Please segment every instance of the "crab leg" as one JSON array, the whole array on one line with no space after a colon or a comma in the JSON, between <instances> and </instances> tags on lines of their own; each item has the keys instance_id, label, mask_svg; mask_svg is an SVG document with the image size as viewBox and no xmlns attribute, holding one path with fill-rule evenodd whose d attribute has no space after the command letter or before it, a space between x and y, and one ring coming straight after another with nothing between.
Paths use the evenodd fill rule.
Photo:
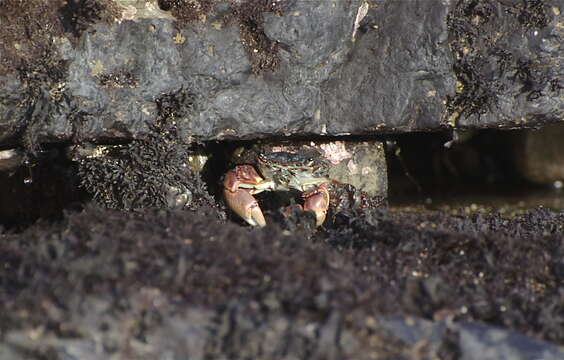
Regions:
<instances>
[{"instance_id":1,"label":"crab leg","mask_svg":"<svg viewBox=\"0 0 564 360\"><path fill-rule=\"evenodd\" d=\"M266 190L259 185L264 184L263 180L253 167L249 165L239 165L226 174L224 182L224 197L228 207L252 226L257 226L264 227L266 222L258 203L251 194ZM260 186L255 190L254 186Z\"/></svg>"},{"instance_id":2,"label":"crab leg","mask_svg":"<svg viewBox=\"0 0 564 360\"><path fill-rule=\"evenodd\" d=\"M330 200L329 191L326 184L321 184L312 190L303 193L304 202L303 209L307 211L307 210L315 212L316 217L316 225L320 226L325 220Z\"/></svg>"}]
</instances>

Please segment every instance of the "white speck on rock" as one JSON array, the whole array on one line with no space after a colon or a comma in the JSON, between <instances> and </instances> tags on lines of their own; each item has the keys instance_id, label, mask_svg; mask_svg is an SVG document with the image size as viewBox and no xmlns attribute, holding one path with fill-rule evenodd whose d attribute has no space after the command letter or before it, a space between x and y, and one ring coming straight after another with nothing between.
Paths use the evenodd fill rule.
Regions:
<instances>
[{"instance_id":1,"label":"white speck on rock","mask_svg":"<svg viewBox=\"0 0 564 360\"><path fill-rule=\"evenodd\" d=\"M361 21L366 16L368 12L369 6L368 2L363 2L360 6L358 10L354 25L352 36L352 40L354 41L355 40L355 36Z\"/></svg>"},{"instance_id":2,"label":"white speck on rock","mask_svg":"<svg viewBox=\"0 0 564 360\"><path fill-rule=\"evenodd\" d=\"M352 159L347 163L347 167L349 170L350 174L358 174L358 168L357 166Z\"/></svg>"}]
</instances>

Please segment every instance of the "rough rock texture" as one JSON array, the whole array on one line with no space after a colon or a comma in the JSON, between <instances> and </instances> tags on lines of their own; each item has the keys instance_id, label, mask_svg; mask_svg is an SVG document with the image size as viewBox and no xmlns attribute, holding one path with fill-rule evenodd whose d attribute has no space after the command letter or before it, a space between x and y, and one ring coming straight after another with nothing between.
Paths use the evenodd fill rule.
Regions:
<instances>
[{"instance_id":1,"label":"rough rock texture","mask_svg":"<svg viewBox=\"0 0 564 360\"><path fill-rule=\"evenodd\" d=\"M564 104L563 100L564 80L564 62L562 58L564 51L564 0L490 1L478 1L464 0L459 2L449 15L450 43L455 56L454 68L458 79L456 96L448 98L448 105L451 112L449 121L455 126L464 127L486 126L493 127L525 126L531 123L541 123L564 119Z\"/></svg>"},{"instance_id":2,"label":"rough rock texture","mask_svg":"<svg viewBox=\"0 0 564 360\"><path fill-rule=\"evenodd\" d=\"M349 184L373 197L386 198L388 190L387 177L387 166L383 143L378 141L361 141L357 142L349 141L335 141L320 145L325 150L326 156L334 155L332 161L333 165L329 171L329 177L345 184Z\"/></svg>"},{"instance_id":3,"label":"rough rock texture","mask_svg":"<svg viewBox=\"0 0 564 360\"><path fill-rule=\"evenodd\" d=\"M299 359L532 359L561 359L564 340L563 275L564 268L563 213L537 209L509 219L494 215L449 216L439 213L397 212L381 209L358 214L341 214L310 238L299 232L290 233L272 225L255 230L217 221L216 210L123 212L87 207L82 213L69 213L60 224L38 223L20 234L0 233L0 354L3 359L202 359L206 358Z\"/></svg>"},{"instance_id":4,"label":"rough rock texture","mask_svg":"<svg viewBox=\"0 0 564 360\"><path fill-rule=\"evenodd\" d=\"M146 132L158 113L156 99L163 95L189 94L189 103L180 98L178 124L184 137L194 136L201 139L242 138L317 134L332 135L427 130L456 126L464 127L523 126L563 119L562 85L563 0L459 1L317 1L241 1L198 0L190 1L74 0L69 2L34 0L25 3L4 1L0 6L3 30L0 69L0 145L23 143L31 149L44 142L94 140L104 142L135 138Z\"/></svg>"},{"instance_id":5,"label":"rough rock texture","mask_svg":"<svg viewBox=\"0 0 564 360\"><path fill-rule=\"evenodd\" d=\"M452 70L453 58L448 41L447 15L455 6L446 2L421 0L417 1L370 1L370 8L359 29L356 41L352 44L346 59L322 86L322 103L321 120L327 123L328 132L335 134L360 133L384 131L410 131L426 129L437 129L443 126L443 118L446 113L445 99L455 93L455 75Z\"/></svg>"}]
</instances>

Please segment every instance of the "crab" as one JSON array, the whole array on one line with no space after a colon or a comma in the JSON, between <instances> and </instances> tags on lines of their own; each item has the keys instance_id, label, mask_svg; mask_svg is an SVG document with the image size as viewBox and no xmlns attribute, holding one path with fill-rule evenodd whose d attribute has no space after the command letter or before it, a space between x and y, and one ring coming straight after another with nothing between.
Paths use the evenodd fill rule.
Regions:
<instances>
[{"instance_id":1,"label":"crab","mask_svg":"<svg viewBox=\"0 0 564 360\"><path fill-rule=\"evenodd\" d=\"M248 151L238 157L245 163L237 165L226 173L223 183L224 198L228 207L250 225L262 227L267 224L258 202L253 195L266 191L289 191L293 189L301 192L302 204L297 204L303 211L313 211L316 218L316 225L320 226L325 220L330 202L329 185L332 181L328 177L328 163L313 148L303 149L296 151L288 151L291 147L264 146Z\"/></svg>"}]
</instances>

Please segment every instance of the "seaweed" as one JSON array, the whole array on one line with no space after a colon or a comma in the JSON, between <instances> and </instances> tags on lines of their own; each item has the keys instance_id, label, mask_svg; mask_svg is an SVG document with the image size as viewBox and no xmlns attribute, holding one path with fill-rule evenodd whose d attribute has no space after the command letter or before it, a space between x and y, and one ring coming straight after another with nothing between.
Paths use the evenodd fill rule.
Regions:
<instances>
[{"instance_id":1,"label":"seaweed","mask_svg":"<svg viewBox=\"0 0 564 360\"><path fill-rule=\"evenodd\" d=\"M2 24L2 30L0 34L0 75L21 69L23 71L36 61L43 59L53 53L53 38L63 36L64 30L58 15L58 10L65 2L61 0L48 1L40 0L30 0L28 1L6 1L0 2L0 24Z\"/></svg>"},{"instance_id":2,"label":"seaweed","mask_svg":"<svg viewBox=\"0 0 564 360\"><path fill-rule=\"evenodd\" d=\"M109 208L131 210L178 207L183 208L195 208L206 205L211 207L215 204L199 174L188 167L188 159L193 154L194 144L181 136L177 128L176 119L185 116L193 104L193 99L188 91L181 89L176 92L162 95L156 102L159 113L155 124L149 124L150 131L140 139L134 139L130 144L102 147L99 156L89 156L79 159L79 173L82 187L92 194L95 201Z\"/></svg>"},{"instance_id":3,"label":"seaweed","mask_svg":"<svg viewBox=\"0 0 564 360\"><path fill-rule=\"evenodd\" d=\"M522 58L507 50L512 37L515 32L525 33L529 31L542 29L550 23L545 5L539 0L523 0L514 5L488 0L459 0L447 19L450 36L450 45L455 58L454 71L457 77L458 84L455 95L447 97L447 113L454 118L454 126L459 118L479 118L486 114L496 113L500 100L511 87L514 82L521 84L521 93L526 94L527 101L533 101L544 95L541 90L552 80L538 69L544 68L537 57Z\"/></svg>"},{"instance_id":4,"label":"seaweed","mask_svg":"<svg viewBox=\"0 0 564 360\"><path fill-rule=\"evenodd\" d=\"M99 85L102 87L123 88L124 87L133 88L137 87L138 83L136 76L132 73L126 70L122 70L120 71L116 71L111 73L107 73L99 74L97 77Z\"/></svg>"},{"instance_id":5,"label":"seaweed","mask_svg":"<svg viewBox=\"0 0 564 360\"><path fill-rule=\"evenodd\" d=\"M111 0L73 0L69 1L57 0L52 1L38 0L28 1L8 1L0 2L0 23L2 27L0 38L0 75L16 72L22 85L22 92L18 106L26 110L21 121L14 122L17 127L14 132L22 141L29 158L33 159L41 149L39 134L48 123L71 108L71 99L67 94L65 82L68 70L68 62L60 57L57 44L68 40L67 34L77 37L96 21L109 21L118 15L117 6Z\"/></svg>"},{"instance_id":6,"label":"seaweed","mask_svg":"<svg viewBox=\"0 0 564 360\"><path fill-rule=\"evenodd\" d=\"M237 342L237 336L273 331L281 343L289 342L294 330L274 325L268 320L281 315L281 322L316 321L345 329L357 328L359 338L366 337L368 319L387 314L403 314L432 319L449 318L456 321L477 321L514 330L559 344L564 343L564 308L561 300L564 245L562 234L564 214L546 209L535 209L509 219L498 214L454 216L438 212L411 212L382 208L343 216L338 223L331 223L309 240L299 233L289 233L275 226L252 230L219 220L213 208L202 207L198 211L158 210L127 212L88 206L84 211L68 213L63 222L56 224L38 223L20 234L2 234L0 278L0 325L4 331L31 326L43 326L46 330L64 328L67 334L76 326L89 327L89 319L69 323L69 318L82 319L81 312L95 311L96 307L75 307L93 297L108 302L105 318L106 327L119 328L124 321L130 324L131 336L140 341L163 322L173 321L185 309L194 309L201 315L205 309L215 309L220 324L225 315L230 320L221 336L211 333L208 351L250 351L246 341ZM454 332L444 343L441 352L446 355L458 353ZM148 305L137 311L142 293ZM213 323L198 324L202 331ZM307 341L296 348L308 350ZM322 341L315 335L309 341Z\"/></svg>"},{"instance_id":7,"label":"seaweed","mask_svg":"<svg viewBox=\"0 0 564 360\"><path fill-rule=\"evenodd\" d=\"M278 48L278 43L268 38L264 31L263 24L263 13L272 13L281 14L282 10L277 2L266 0L247 0L242 2L236 1L231 1L231 8L227 15L226 13L221 20L227 23L234 19L238 23L240 30L241 41L251 65L252 72L256 74L275 71L279 65ZM181 28L186 25L196 21L205 21L208 14L212 11L215 4L220 2L216 0L159 0L158 3L160 8L165 11L170 11L177 21L177 25Z\"/></svg>"},{"instance_id":8,"label":"seaweed","mask_svg":"<svg viewBox=\"0 0 564 360\"><path fill-rule=\"evenodd\" d=\"M252 71L256 74L275 71L277 68L280 60L278 56L278 43L268 38L264 31L263 24L263 14L267 12L281 14L281 10L274 1L266 0L249 0L242 3L236 8L235 12L239 20L241 36L241 41L246 51L251 64Z\"/></svg>"},{"instance_id":9,"label":"seaweed","mask_svg":"<svg viewBox=\"0 0 564 360\"><path fill-rule=\"evenodd\" d=\"M196 21L205 19L206 16L212 9L217 0L158 0L159 8L165 11L170 11L177 21L179 26L183 26L186 24Z\"/></svg>"},{"instance_id":10,"label":"seaweed","mask_svg":"<svg viewBox=\"0 0 564 360\"><path fill-rule=\"evenodd\" d=\"M72 34L75 39L79 39L84 31L86 31L94 24L100 22L110 23L120 16L120 9L116 3L110 0L67 0L65 5L60 9L61 20L65 30L65 32Z\"/></svg>"}]
</instances>

